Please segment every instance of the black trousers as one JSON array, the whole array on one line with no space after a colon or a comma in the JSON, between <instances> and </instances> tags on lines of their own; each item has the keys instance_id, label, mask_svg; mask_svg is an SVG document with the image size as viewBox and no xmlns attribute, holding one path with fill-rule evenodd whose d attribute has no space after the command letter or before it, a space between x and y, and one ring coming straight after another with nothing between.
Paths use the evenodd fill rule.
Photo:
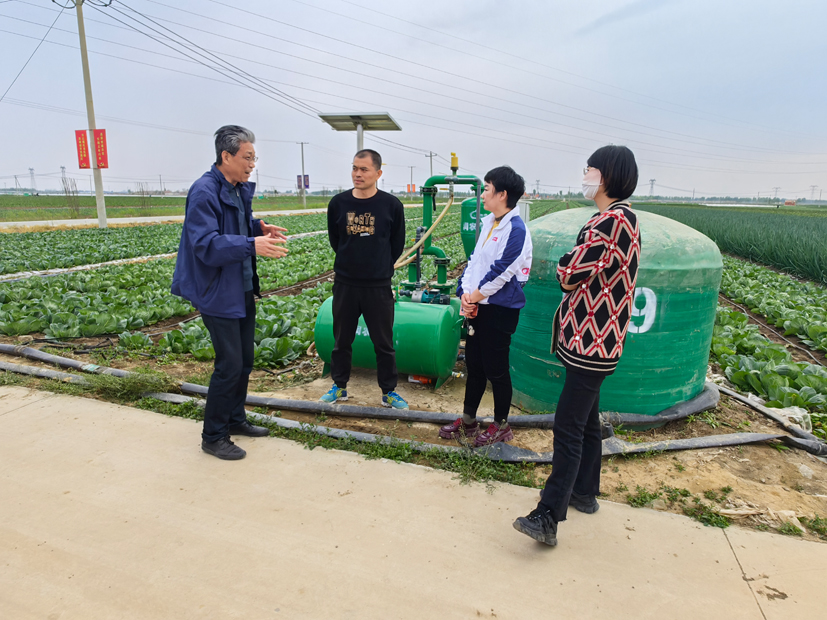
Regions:
<instances>
[{"instance_id":1,"label":"black trousers","mask_svg":"<svg viewBox=\"0 0 827 620\"><path fill-rule=\"evenodd\" d=\"M378 385L384 394L396 389L398 378L393 342L394 296L391 286L375 287L358 287L334 281L332 309L333 318L334 346L331 356L331 375L334 382L338 387L345 388L349 380L352 366L352 346L357 330L359 317L363 315L376 355Z\"/></svg>"},{"instance_id":2,"label":"black trousers","mask_svg":"<svg viewBox=\"0 0 827 620\"><path fill-rule=\"evenodd\" d=\"M206 315L202 315L204 323L210 333L216 355L213 374L210 383L205 408L202 438L209 443L229 435L230 427L247 421L244 405L246 399L249 377L253 367L256 306L253 291L245 292L246 317L239 319L230 319Z\"/></svg>"},{"instance_id":3,"label":"black trousers","mask_svg":"<svg viewBox=\"0 0 827 620\"><path fill-rule=\"evenodd\" d=\"M489 380L492 384L495 420L499 423L506 421L509 411L513 392L510 371L509 355L511 340L519 319L519 309L513 309L491 304L479 304L477 316L468 322L474 329L474 335L467 336L465 348L467 376L463 412L474 418Z\"/></svg>"},{"instance_id":4,"label":"black trousers","mask_svg":"<svg viewBox=\"0 0 827 620\"><path fill-rule=\"evenodd\" d=\"M599 412L599 390L605 377L578 373L567 369L565 382L555 414L553 448L552 471L545 485L540 504L551 511L553 519L558 522L566 520L568 504L572 491L580 495L595 496L599 494L602 446L602 439Z\"/></svg>"}]
</instances>

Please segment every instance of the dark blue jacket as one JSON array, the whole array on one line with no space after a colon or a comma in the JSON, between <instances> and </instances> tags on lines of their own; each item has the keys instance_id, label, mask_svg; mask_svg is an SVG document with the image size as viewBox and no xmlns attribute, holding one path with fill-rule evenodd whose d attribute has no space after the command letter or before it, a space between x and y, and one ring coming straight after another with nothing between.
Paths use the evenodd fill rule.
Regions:
<instances>
[{"instance_id":1,"label":"dark blue jacket","mask_svg":"<svg viewBox=\"0 0 827 620\"><path fill-rule=\"evenodd\" d=\"M246 315L242 265L245 258L252 257L254 294L260 294L255 258L254 239L239 234L238 210L232 195L233 187L214 164L206 173L191 186L187 196L184 223L171 290L175 294L189 301L200 313L225 318L242 318ZM248 229L256 236L261 236L260 220L252 218L252 199L256 184L249 182L240 184L239 190L246 213Z\"/></svg>"}]
</instances>

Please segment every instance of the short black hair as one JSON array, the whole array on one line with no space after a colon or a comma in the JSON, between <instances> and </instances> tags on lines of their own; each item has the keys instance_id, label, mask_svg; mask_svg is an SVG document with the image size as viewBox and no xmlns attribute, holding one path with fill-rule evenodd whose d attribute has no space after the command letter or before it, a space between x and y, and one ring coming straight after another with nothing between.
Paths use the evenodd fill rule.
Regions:
<instances>
[{"instance_id":1,"label":"short black hair","mask_svg":"<svg viewBox=\"0 0 827 620\"><path fill-rule=\"evenodd\" d=\"M525 194L525 183L524 178L517 173L509 166L501 166L491 170L484 176L484 181L492 184L496 192L506 191L507 195L507 208L512 209L517 205L518 200Z\"/></svg>"},{"instance_id":2,"label":"short black hair","mask_svg":"<svg viewBox=\"0 0 827 620\"><path fill-rule=\"evenodd\" d=\"M359 158L370 157L376 170L381 170L382 164L382 160L381 156L377 151L370 149L362 149L355 154L354 159Z\"/></svg>"},{"instance_id":3,"label":"short black hair","mask_svg":"<svg viewBox=\"0 0 827 620\"><path fill-rule=\"evenodd\" d=\"M616 200L625 200L633 194L638 184L639 173L634 155L630 149L624 146L608 145L598 149L588 158L587 165L600 171L603 180L604 190L608 198Z\"/></svg>"}]
</instances>

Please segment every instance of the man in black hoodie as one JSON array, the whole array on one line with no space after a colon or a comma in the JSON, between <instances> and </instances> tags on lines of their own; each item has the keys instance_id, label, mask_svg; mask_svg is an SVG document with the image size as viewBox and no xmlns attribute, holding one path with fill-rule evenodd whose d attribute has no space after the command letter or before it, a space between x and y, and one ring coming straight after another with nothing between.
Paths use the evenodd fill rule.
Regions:
<instances>
[{"instance_id":1,"label":"man in black hoodie","mask_svg":"<svg viewBox=\"0 0 827 620\"><path fill-rule=\"evenodd\" d=\"M380 153L365 148L355 154L352 169L353 189L333 196L327 208L329 242L336 255L334 265L335 279L333 289L333 326L335 342L331 357L332 388L319 400L330 403L346 400L352 362L352 344L356 334L359 316L363 316L376 353L378 382L382 392L382 406L406 410L409 406L395 391L398 378L393 345L394 297L391 285L395 262L404 248L405 234L404 208L399 199L377 188L377 182L382 174Z\"/></svg>"}]
</instances>

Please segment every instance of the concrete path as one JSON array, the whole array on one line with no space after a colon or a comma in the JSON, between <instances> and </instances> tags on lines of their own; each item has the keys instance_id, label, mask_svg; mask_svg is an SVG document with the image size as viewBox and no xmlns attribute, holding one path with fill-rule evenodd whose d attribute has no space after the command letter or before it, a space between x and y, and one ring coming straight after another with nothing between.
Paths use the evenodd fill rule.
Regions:
<instances>
[{"instance_id":1,"label":"concrete path","mask_svg":"<svg viewBox=\"0 0 827 620\"><path fill-rule=\"evenodd\" d=\"M683 517L604 502L595 516L574 512L560 528L558 548L543 547L513 530L510 522L533 507L538 491L499 484L491 494L482 485L462 486L447 473L388 461L370 461L352 453L307 449L286 440L239 438L249 457L239 462L222 462L199 451L199 423L95 401L3 386L0 399L0 619L262 619L295 618L421 619L480 618L517 619L575 618L694 619L708 617L749 620L823 617L823 585L827 576L827 546L742 530L707 528Z\"/></svg>"},{"instance_id":2,"label":"concrete path","mask_svg":"<svg viewBox=\"0 0 827 620\"><path fill-rule=\"evenodd\" d=\"M51 226L79 227L98 226L97 218L83 218L81 219L4 222L0 222L0 228L53 227ZM149 224L167 222L184 222L184 215L169 215L167 216L137 217L107 217L107 224ZM314 209L300 209L284 210L262 211L254 210L254 215L258 217L282 215L292 215L322 213L326 213L327 208L318 208ZM405 205L405 208L421 208L422 204L416 205Z\"/></svg>"}]
</instances>

